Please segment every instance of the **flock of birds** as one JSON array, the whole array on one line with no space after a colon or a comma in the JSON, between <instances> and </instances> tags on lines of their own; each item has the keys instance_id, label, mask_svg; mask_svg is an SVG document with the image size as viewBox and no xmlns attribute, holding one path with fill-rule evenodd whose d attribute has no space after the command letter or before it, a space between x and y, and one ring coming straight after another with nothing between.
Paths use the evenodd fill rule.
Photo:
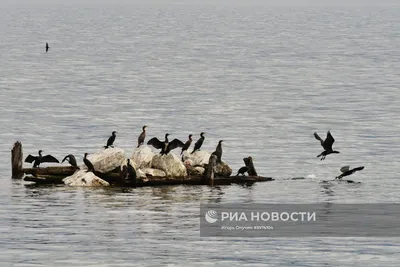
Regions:
<instances>
[{"instance_id":1,"label":"flock of birds","mask_svg":"<svg viewBox=\"0 0 400 267\"><path fill-rule=\"evenodd\" d=\"M179 147L181 148L181 155L190 148L193 138L191 133L188 137L188 140L184 143L178 139L174 139L170 142L168 138L169 133L165 133L164 142L155 137L151 138L146 144L160 150L160 155L167 155L171 151ZM324 150L324 151L316 156L324 160L327 155L340 153L339 151L333 150L333 144L335 141L329 130L324 141L315 131L314 136L320 143ZM33 168L38 168L41 163L47 162L60 163L57 159L51 155L42 155L43 150L39 150L38 156L28 155L24 162L33 163ZM348 166L344 166L339 170L343 173L335 178L339 179L352 174L365 168L363 166L352 169ZM191 153L192 154L200 149L205 139L205 132L201 132L199 138L194 145L194 148ZM216 156L219 164L222 160L222 144L223 140L220 140L215 150L212 154ZM63 159L61 163L68 161L74 168L79 169L76 159L71 153ZM146 133L146 128L149 126L142 126L142 132L138 138L138 143L137 147L139 147L145 143ZM89 153L85 153L84 156L83 161L87 168L87 172L94 172L95 170L92 164L87 157ZM106 144L104 147L106 149L113 146L116 138L116 131L113 131ZM123 171L130 172L135 170L128 159ZM248 170L248 166L243 166L238 170L237 177L239 174L244 175ZM183 162L183 155L182 160Z\"/></svg>"}]
</instances>

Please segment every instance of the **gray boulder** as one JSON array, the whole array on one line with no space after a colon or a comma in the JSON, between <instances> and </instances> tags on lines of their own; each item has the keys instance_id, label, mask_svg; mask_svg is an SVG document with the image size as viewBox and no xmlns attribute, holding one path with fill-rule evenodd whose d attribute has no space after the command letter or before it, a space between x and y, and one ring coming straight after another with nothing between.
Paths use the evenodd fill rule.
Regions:
<instances>
[{"instance_id":1,"label":"gray boulder","mask_svg":"<svg viewBox=\"0 0 400 267\"><path fill-rule=\"evenodd\" d=\"M183 160L185 161L189 161L192 167L199 166L204 167L209 163L209 159L211 155L209 152L202 150L200 151L196 151L192 154L188 153L190 152L185 151L183 155Z\"/></svg>"},{"instance_id":2,"label":"gray boulder","mask_svg":"<svg viewBox=\"0 0 400 267\"><path fill-rule=\"evenodd\" d=\"M180 158L174 154L170 153L166 155L156 154L153 158L151 164L152 168L161 170L165 172L166 176L179 177L183 177L187 175L187 171Z\"/></svg>"},{"instance_id":3,"label":"gray boulder","mask_svg":"<svg viewBox=\"0 0 400 267\"><path fill-rule=\"evenodd\" d=\"M101 172L102 173L106 173L111 171L121 166L124 161L125 161L125 157L124 150L119 148L108 148L93 154L89 154L87 158L90 160L94 167L95 171ZM84 165L85 164L81 165L81 170L85 170L88 168Z\"/></svg>"},{"instance_id":4,"label":"gray boulder","mask_svg":"<svg viewBox=\"0 0 400 267\"><path fill-rule=\"evenodd\" d=\"M228 177L230 177L232 173L232 170L230 166L224 162L223 161L221 162L216 164L216 168L215 173L217 176Z\"/></svg>"},{"instance_id":5,"label":"gray boulder","mask_svg":"<svg viewBox=\"0 0 400 267\"><path fill-rule=\"evenodd\" d=\"M135 148L132 154L131 159L132 166L136 167L135 168L135 169L139 169L150 168L152 160L155 154L151 149L149 146L142 145L138 148Z\"/></svg>"}]
</instances>

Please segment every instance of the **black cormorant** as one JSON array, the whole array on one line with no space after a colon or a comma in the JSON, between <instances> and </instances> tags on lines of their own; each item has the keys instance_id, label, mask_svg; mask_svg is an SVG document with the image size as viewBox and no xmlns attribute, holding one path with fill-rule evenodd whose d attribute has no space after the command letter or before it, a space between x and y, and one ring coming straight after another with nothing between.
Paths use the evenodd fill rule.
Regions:
<instances>
[{"instance_id":1,"label":"black cormorant","mask_svg":"<svg viewBox=\"0 0 400 267\"><path fill-rule=\"evenodd\" d=\"M86 153L85 152L83 161L84 163L87 167L88 168L86 172L93 172L95 171L94 168L93 164L88 160L90 159L87 159L87 157L88 153Z\"/></svg>"},{"instance_id":2,"label":"black cormorant","mask_svg":"<svg viewBox=\"0 0 400 267\"><path fill-rule=\"evenodd\" d=\"M144 142L146 135L146 130L147 126L146 125L142 127L142 131L143 130L141 134L139 135L138 140L138 145L137 147L141 146L140 145L144 144Z\"/></svg>"},{"instance_id":3,"label":"black cormorant","mask_svg":"<svg viewBox=\"0 0 400 267\"><path fill-rule=\"evenodd\" d=\"M127 165L125 165L123 166L120 174L122 179L122 181L121 181L124 185L128 185L135 186L136 184L136 171L132 165L131 164L130 159L127 159Z\"/></svg>"},{"instance_id":4,"label":"black cormorant","mask_svg":"<svg viewBox=\"0 0 400 267\"><path fill-rule=\"evenodd\" d=\"M192 142L192 135L191 133L188 137L188 141L186 141L186 142L182 148L182 150L180 154L180 155L184 154L182 153L187 150L190 146Z\"/></svg>"},{"instance_id":5,"label":"black cormorant","mask_svg":"<svg viewBox=\"0 0 400 267\"><path fill-rule=\"evenodd\" d=\"M248 167L246 166L241 167L238 171L238 172L236 176L238 176L240 174L244 175L248 170Z\"/></svg>"},{"instance_id":6,"label":"black cormorant","mask_svg":"<svg viewBox=\"0 0 400 267\"><path fill-rule=\"evenodd\" d=\"M222 144L223 140L220 140L217 146L215 151L211 154L213 154L217 156L217 163L221 163L222 162L221 157L222 159Z\"/></svg>"},{"instance_id":7,"label":"black cormorant","mask_svg":"<svg viewBox=\"0 0 400 267\"><path fill-rule=\"evenodd\" d=\"M34 162L33 164L33 168L35 168L39 167L40 164L46 162L50 162L59 163L59 162L56 158L51 155L42 156L42 150L39 150L38 152L38 156L33 156L30 154L26 157L25 162L31 163Z\"/></svg>"},{"instance_id":8,"label":"black cormorant","mask_svg":"<svg viewBox=\"0 0 400 267\"><path fill-rule=\"evenodd\" d=\"M46 43L46 53L47 53L50 47L49 46L47 42Z\"/></svg>"},{"instance_id":9,"label":"black cormorant","mask_svg":"<svg viewBox=\"0 0 400 267\"><path fill-rule=\"evenodd\" d=\"M350 167L349 166L345 166L340 169L340 171L343 173L335 178L336 179L341 179L346 176L350 175L357 171L359 171L364 169L364 166L361 166L350 170Z\"/></svg>"},{"instance_id":10,"label":"black cormorant","mask_svg":"<svg viewBox=\"0 0 400 267\"><path fill-rule=\"evenodd\" d=\"M113 131L111 136L109 138L107 142L106 146L104 146L104 148L113 147L113 144L115 140L116 136L116 131Z\"/></svg>"},{"instance_id":11,"label":"black cormorant","mask_svg":"<svg viewBox=\"0 0 400 267\"><path fill-rule=\"evenodd\" d=\"M200 139L197 140L195 144L194 149L191 154L192 154L196 151L200 149L203 143L205 138L204 136L205 132L201 132L200 135Z\"/></svg>"},{"instance_id":12,"label":"black cormorant","mask_svg":"<svg viewBox=\"0 0 400 267\"><path fill-rule=\"evenodd\" d=\"M332 148L332 146L335 140L331 134L329 130L327 133L327 136L325 140L322 140L316 132L314 134L315 138L320 141L321 144L324 149L324 151L316 157L321 157L321 160L324 160L327 155L334 153L341 153L338 151L334 151Z\"/></svg>"},{"instance_id":13,"label":"black cormorant","mask_svg":"<svg viewBox=\"0 0 400 267\"><path fill-rule=\"evenodd\" d=\"M66 158L63 159L61 163L62 163L67 160L70 164L72 166L76 169L79 169L78 165L77 167L77 162L75 157L73 156L75 155L70 154L64 157Z\"/></svg>"},{"instance_id":14,"label":"black cormorant","mask_svg":"<svg viewBox=\"0 0 400 267\"><path fill-rule=\"evenodd\" d=\"M152 146L157 149L161 149L160 154L167 154L172 150L178 147L182 147L185 145L180 140L176 139L172 140L174 141L169 142L168 138L169 134L167 132L165 135L165 140L166 141L162 142L158 139L155 137L149 140L147 144Z\"/></svg>"}]
</instances>

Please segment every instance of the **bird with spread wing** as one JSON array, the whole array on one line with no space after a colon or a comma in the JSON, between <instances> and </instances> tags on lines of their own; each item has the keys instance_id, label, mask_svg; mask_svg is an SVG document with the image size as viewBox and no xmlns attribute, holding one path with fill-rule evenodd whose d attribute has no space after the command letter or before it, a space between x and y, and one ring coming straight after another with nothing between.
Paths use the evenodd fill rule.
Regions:
<instances>
[{"instance_id":1,"label":"bird with spread wing","mask_svg":"<svg viewBox=\"0 0 400 267\"><path fill-rule=\"evenodd\" d=\"M328 130L326 139L324 141L315 131L314 136L315 138L320 141L321 145L324 149L324 151L316 157L321 157L321 160L324 160L327 155L334 153L341 153L338 151L334 151L332 148L332 146L335 141L335 140L331 134Z\"/></svg>"},{"instance_id":2,"label":"bird with spread wing","mask_svg":"<svg viewBox=\"0 0 400 267\"><path fill-rule=\"evenodd\" d=\"M168 138L169 134L167 132L165 135L165 141L163 142L158 139L159 138L154 137L147 142L148 145L152 145L153 147L157 149L161 149L160 154L165 155L169 153L172 150L178 147L183 147L184 145L184 143L178 139L175 139L170 142L169 142Z\"/></svg>"},{"instance_id":3,"label":"bird with spread wing","mask_svg":"<svg viewBox=\"0 0 400 267\"><path fill-rule=\"evenodd\" d=\"M38 152L38 156L33 156L30 154L26 157L25 162L30 163L34 162L33 163L33 168L38 168L40 164L46 162L50 162L59 163L59 162L56 158L51 155L47 155L43 156L42 153L44 151L40 150Z\"/></svg>"}]
</instances>

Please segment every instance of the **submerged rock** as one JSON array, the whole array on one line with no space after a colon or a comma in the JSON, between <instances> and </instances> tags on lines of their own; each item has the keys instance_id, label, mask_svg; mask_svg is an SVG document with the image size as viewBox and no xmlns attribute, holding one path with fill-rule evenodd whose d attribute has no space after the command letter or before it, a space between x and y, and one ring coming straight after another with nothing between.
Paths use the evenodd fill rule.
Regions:
<instances>
[{"instance_id":1,"label":"submerged rock","mask_svg":"<svg viewBox=\"0 0 400 267\"><path fill-rule=\"evenodd\" d=\"M132 164L135 168L136 169L141 169L150 168L152 160L155 155L155 154L151 149L149 146L142 145L138 148L135 148L132 154L131 159Z\"/></svg>"},{"instance_id":2,"label":"submerged rock","mask_svg":"<svg viewBox=\"0 0 400 267\"><path fill-rule=\"evenodd\" d=\"M67 177L62 180L66 185L73 186L109 186L110 184L102 179L98 177L92 172L87 172L84 170L79 170L72 175Z\"/></svg>"},{"instance_id":3,"label":"submerged rock","mask_svg":"<svg viewBox=\"0 0 400 267\"><path fill-rule=\"evenodd\" d=\"M90 160L94 167L95 171L103 173L106 173L111 171L121 166L122 164L125 160L124 150L119 148L108 148L93 154L89 154L87 158ZM88 168L84 164L80 166L81 170L85 170Z\"/></svg>"},{"instance_id":4,"label":"submerged rock","mask_svg":"<svg viewBox=\"0 0 400 267\"><path fill-rule=\"evenodd\" d=\"M161 170L165 172L166 176L179 177L183 177L187 175L186 167L183 164L180 158L174 154L170 153L166 155L156 154L153 158L151 163L151 167L157 169Z\"/></svg>"}]
</instances>

